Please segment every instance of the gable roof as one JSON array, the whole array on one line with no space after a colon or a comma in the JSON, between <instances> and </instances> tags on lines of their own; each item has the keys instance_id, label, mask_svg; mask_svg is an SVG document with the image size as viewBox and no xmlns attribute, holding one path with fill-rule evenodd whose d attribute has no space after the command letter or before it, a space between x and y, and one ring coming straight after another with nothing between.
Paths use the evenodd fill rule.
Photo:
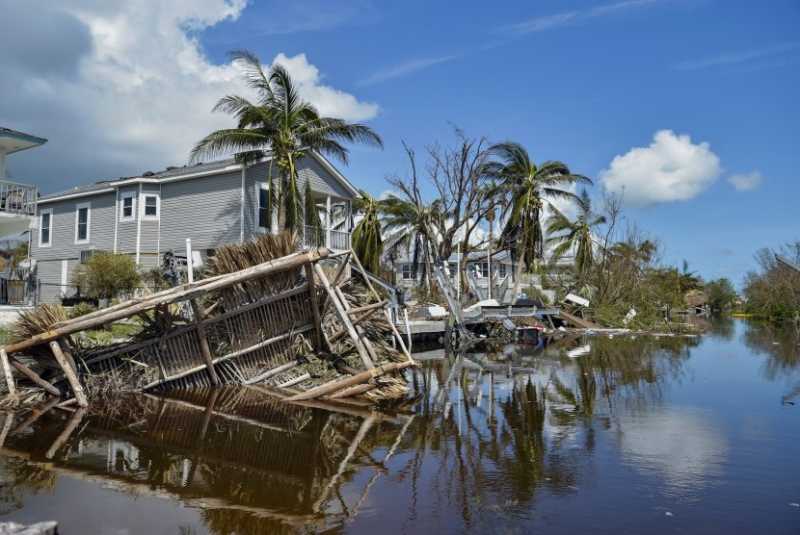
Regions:
<instances>
[{"instance_id":1,"label":"gable roof","mask_svg":"<svg viewBox=\"0 0 800 535\"><path fill-rule=\"evenodd\" d=\"M212 162L172 167L156 172L146 172L139 176L125 177L114 179L97 181L93 184L78 186L63 191L42 196L38 201L41 204L72 198L81 197L114 191L115 188L122 186L142 183L146 184L161 183L189 179L241 170L242 166L232 158ZM360 191L328 160L322 155L315 151L309 151L308 156L313 157L336 180L353 196L358 196ZM268 161L268 157L263 161Z\"/></svg>"}]
</instances>

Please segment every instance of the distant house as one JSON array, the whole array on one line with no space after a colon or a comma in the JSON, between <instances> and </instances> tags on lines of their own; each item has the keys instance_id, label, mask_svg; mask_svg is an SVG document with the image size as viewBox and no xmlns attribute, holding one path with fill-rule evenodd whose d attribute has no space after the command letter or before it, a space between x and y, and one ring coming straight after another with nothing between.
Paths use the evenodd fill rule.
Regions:
<instances>
[{"instance_id":1,"label":"distant house","mask_svg":"<svg viewBox=\"0 0 800 535\"><path fill-rule=\"evenodd\" d=\"M466 266L465 270L467 279L466 285L477 299L494 299L503 304L512 303L514 299L513 290L516 264L508 251L504 250L493 254L490 262L485 251L474 251L466 255L453 254L448 260L448 269L454 288L457 284L458 276L457 266L460 260ZM393 260L392 269L396 287L404 290L407 301L412 298L412 289L420 287L422 283L423 262L418 260L418 265L415 273L413 259L409 254ZM541 277L524 273L522 279L522 292L530 284L542 291ZM573 261L571 257L563 257L555 264L560 267L570 266ZM490 295L489 289L490 281L489 274L490 268L492 273L492 290ZM545 295L552 292L544 291Z\"/></svg>"},{"instance_id":2,"label":"distant house","mask_svg":"<svg viewBox=\"0 0 800 535\"><path fill-rule=\"evenodd\" d=\"M74 293L71 283L73 270L97 250L130 255L142 271L158 266L163 253L171 250L179 254L185 252L185 239L191 238L193 250L206 257L225 244L243 242L261 233L278 232L277 209L272 213L267 211L268 160L244 167L233 159L145 173L141 176L108 180L41 197L38 203L38 215L31 250L32 257L36 260L40 302L55 302ZM304 227L299 234L305 245L323 245L335 250L349 249L352 226L351 205L358 191L328 160L312 151L298 163L300 191L304 191L306 182L310 183L323 224L323 231Z\"/></svg>"}]
</instances>

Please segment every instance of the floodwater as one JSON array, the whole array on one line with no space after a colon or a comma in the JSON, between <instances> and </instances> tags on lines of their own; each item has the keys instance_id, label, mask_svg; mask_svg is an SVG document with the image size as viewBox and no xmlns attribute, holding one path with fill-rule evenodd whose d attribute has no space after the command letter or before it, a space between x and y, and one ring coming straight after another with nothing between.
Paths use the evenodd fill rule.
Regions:
<instances>
[{"instance_id":1,"label":"floodwater","mask_svg":"<svg viewBox=\"0 0 800 535\"><path fill-rule=\"evenodd\" d=\"M376 413L360 407L344 406L335 411L273 403L259 390L238 388L183 393L170 400L140 395L101 415L50 410L31 423L24 414L3 421L0 455L0 521L58 520L62 534L117 533L171 534L378 533L800 533L800 346L794 333L739 321L713 323L708 334L698 338L598 337L558 341L543 349L504 347L496 352L430 360L413 377L420 396L395 413Z\"/></svg>"}]
</instances>

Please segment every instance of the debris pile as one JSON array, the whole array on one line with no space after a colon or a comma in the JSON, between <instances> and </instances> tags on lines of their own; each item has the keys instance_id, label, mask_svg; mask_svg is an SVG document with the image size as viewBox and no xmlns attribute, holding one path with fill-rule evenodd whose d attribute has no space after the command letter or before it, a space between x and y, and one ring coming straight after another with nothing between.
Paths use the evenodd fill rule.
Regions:
<instances>
[{"instance_id":1,"label":"debris pile","mask_svg":"<svg viewBox=\"0 0 800 535\"><path fill-rule=\"evenodd\" d=\"M45 305L24 316L13 331L13 342L0 349L0 356L9 400L19 399L17 380L57 398L73 397L78 406L125 391L165 391L183 388L229 384L261 384L271 387L276 396L292 400L307 400L323 397L342 399L359 396L371 402L405 396L407 388L401 370L415 364L394 325L388 319L387 303L368 280L358 281L351 278L351 263L361 266L352 251L333 253L326 249L297 251L295 236L287 233L275 236L265 235L249 243L221 247L209 263L209 271L204 278L68 320L61 307ZM84 343L84 332L136 319L142 328L131 340L101 345Z\"/></svg>"}]
</instances>

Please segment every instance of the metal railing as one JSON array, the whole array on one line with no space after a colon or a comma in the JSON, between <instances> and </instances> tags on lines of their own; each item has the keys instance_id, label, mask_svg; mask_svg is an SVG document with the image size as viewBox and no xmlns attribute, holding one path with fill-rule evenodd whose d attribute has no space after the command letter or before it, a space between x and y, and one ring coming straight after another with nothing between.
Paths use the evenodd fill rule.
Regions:
<instances>
[{"instance_id":1,"label":"metal railing","mask_svg":"<svg viewBox=\"0 0 800 535\"><path fill-rule=\"evenodd\" d=\"M321 247L326 245L326 230L314 226L304 225L302 235L302 246L309 248L314 248Z\"/></svg>"},{"instance_id":2,"label":"metal railing","mask_svg":"<svg viewBox=\"0 0 800 535\"><path fill-rule=\"evenodd\" d=\"M0 180L0 211L29 215L35 215L36 211L37 187L33 186L16 183L4 180Z\"/></svg>"},{"instance_id":3,"label":"metal railing","mask_svg":"<svg viewBox=\"0 0 800 535\"><path fill-rule=\"evenodd\" d=\"M346 250L351 248L351 234L348 232L336 230L330 230L330 242L327 246L332 249Z\"/></svg>"}]
</instances>

